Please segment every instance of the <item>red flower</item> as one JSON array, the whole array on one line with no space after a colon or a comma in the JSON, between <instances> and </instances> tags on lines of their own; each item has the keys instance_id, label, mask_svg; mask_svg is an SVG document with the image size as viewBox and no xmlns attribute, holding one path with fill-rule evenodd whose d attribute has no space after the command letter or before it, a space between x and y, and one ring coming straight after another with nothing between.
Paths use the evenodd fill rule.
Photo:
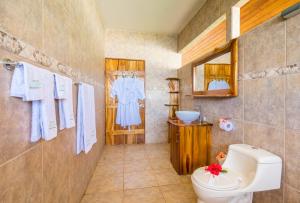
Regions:
<instances>
[{"instance_id":1,"label":"red flower","mask_svg":"<svg viewBox=\"0 0 300 203\"><path fill-rule=\"evenodd\" d=\"M222 173L222 166L219 164L212 164L208 166L205 168L205 171L209 171L212 175L214 175L218 176L221 171Z\"/></svg>"}]
</instances>

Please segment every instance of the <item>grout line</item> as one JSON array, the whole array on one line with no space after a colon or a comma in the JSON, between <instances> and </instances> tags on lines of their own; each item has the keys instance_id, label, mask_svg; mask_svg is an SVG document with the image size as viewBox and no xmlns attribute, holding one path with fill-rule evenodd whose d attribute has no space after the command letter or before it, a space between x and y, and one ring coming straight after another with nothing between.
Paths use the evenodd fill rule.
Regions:
<instances>
[{"instance_id":1,"label":"grout line","mask_svg":"<svg viewBox=\"0 0 300 203\"><path fill-rule=\"evenodd\" d=\"M243 131L242 129L243 136L242 134L243 138L243 142L245 145L245 82L243 79L243 99L242 97L243 103L243 113L242 118L243 116L242 120L243 118ZM246 41L244 38L242 45L243 46L242 50L243 58L242 63L243 69L243 73L244 75L245 67L245 41Z\"/></svg>"},{"instance_id":2,"label":"grout line","mask_svg":"<svg viewBox=\"0 0 300 203\"><path fill-rule=\"evenodd\" d=\"M258 125L265 127L277 129L281 129L280 130L284 128L284 126L280 127L279 127L276 125L272 125L258 122L246 120L243 121L246 123Z\"/></svg>"},{"instance_id":3,"label":"grout line","mask_svg":"<svg viewBox=\"0 0 300 203\"><path fill-rule=\"evenodd\" d=\"M42 151L42 170L41 168L42 172L42 202L44 202L44 142L41 143Z\"/></svg>"},{"instance_id":4,"label":"grout line","mask_svg":"<svg viewBox=\"0 0 300 203\"><path fill-rule=\"evenodd\" d=\"M285 168L286 162L286 148L285 150L286 142L286 90L287 80L287 76L285 76L284 79L284 99L284 109L283 116L284 120L283 125L283 159L283 171L284 173L282 174L283 180L282 179L283 185L283 191L282 200L284 203L285 197L285 186L286 170L286 166ZM285 63L287 66L287 21L284 21L285 29Z\"/></svg>"},{"instance_id":5,"label":"grout line","mask_svg":"<svg viewBox=\"0 0 300 203\"><path fill-rule=\"evenodd\" d=\"M0 168L6 165L7 164L8 164L19 158L25 154L33 150L39 146L42 142L41 140L40 142L35 145L34 145L28 149L22 152L10 159L9 159L0 165Z\"/></svg>"}]
</instances>

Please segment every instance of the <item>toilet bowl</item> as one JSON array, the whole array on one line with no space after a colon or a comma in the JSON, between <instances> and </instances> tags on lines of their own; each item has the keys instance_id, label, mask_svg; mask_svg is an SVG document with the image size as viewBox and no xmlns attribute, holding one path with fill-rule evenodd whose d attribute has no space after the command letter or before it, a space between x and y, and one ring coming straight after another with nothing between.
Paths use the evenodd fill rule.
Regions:
<instances>
[{"instance_id":1,"label":"toilet bowl","mask_svg":"<svg viewBox=\"0 0 300 203\"><path fill-rule=\"evenodd\" d=\"M198 198L198 203L251 203L253 192L271 190L280 188L282 167L282 162L281 158L265 150L244 144L235 144L229 146L228 154L222 168L226 169L227 173L221 173L217 176L213 176L209 172L205 171L205 166L194 171L191 178L194 190Z\"/></svg>"}]
</instances>

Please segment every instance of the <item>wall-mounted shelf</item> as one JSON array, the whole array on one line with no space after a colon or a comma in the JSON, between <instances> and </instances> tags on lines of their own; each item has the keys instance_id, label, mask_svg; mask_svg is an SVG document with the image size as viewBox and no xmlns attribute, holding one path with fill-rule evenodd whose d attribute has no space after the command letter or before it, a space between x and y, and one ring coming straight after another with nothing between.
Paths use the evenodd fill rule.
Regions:
<instances>
[{"instance_id":1,"label":"wall-mounted shelf","mask_svg":"<svg viewBox=\"0 0 300 203\"><path fill-rule=\"evenodd\" d=\"M180 94L179 87L180 82L179 78L174 77L170 77L165 79L169 81L168 85L169 87L170 100L169 98L169 104L165 104L165 106L169 107L169 119L174 120L172 119L176 119L176 115L175 113L178 109L179 111L179 92Z\"/></svg>"}]
</instances>

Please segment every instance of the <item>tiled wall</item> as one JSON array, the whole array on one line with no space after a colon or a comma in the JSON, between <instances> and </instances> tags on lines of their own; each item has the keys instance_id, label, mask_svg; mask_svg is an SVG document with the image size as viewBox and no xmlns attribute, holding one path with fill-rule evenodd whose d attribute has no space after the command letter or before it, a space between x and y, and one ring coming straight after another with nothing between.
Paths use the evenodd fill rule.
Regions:
<instances>
[{"instance_id":1,"label":"tiled wall","mask_svg":"<svg viewBox=\"0 0 300 203\"><path fill-rule=\"evenodd\" d=\"M105 57L136 59L143 59L146 63L145 67L146 73L145 79L146 91L146 113L145 117L146 127L146 143L158 143L167 142L167 127L166 122L168 118L168 108L163 105L169 102L168 86L165 78L169 77L176 76L176 71L180 66L181 61L180 56L177 52L177 38L172 36L153 34L148 34L115 30L107 30L105 38Z\"/></svg>"},{"instance_id":2,"label":"tiled wall","mask_svg":"<svg viewBox=\"0 0 300 203\"><path fill-rule=\"evenodd\" d=\"M96 4L94 0L11 0L7 1L0 1L0 59L7 58L15 60L24 60L50 70L65 73L73 77L95 82L97 132L98 142L88 154L75 155L75 128L60 131L56 139L46 142L42 141L35 143L30 143L31 105L16 98L9 97L9 91L12 72L0 67L0 174L0 202L79 202L93 173L97 161L104 143L104 91L103 87L104 81L104 31L96 10ZM74 109L76 109L77 89L74 85Z\"/></svg>"},{"instance_id":3,"label":"tiled wall","mask_svg":"<svg viewBox=\"0 0 300 203\"><path fill-rule=\"evenodd\" d=\"M191 83L192 79L191 66L188 65L178 70L178 75L181 79L181 107L187 109L193 109L198 106L201 106L202 114L214 123L213 132L213 152L226 149L229 144L238 143L245 143L261 147L278 155L283 159L283 164L282 189L273 191L256 193L254 198L254 202L291 202L289 203L299 202L300 198L300 183L298 177L300 173L300 79L300 14L294 17L284 21L279 17L274 18L253 30L240 37L239 52L239 74L241 79L239 82L239 96L234 98L193 98L185 95L191 94ZM229 133L219 130L217 120L221 117L232 117L235 125L234 131Z\"/></svg>"},{"instance_id":4,"label":"tiled wall","mask_svg":"<svg viewBox=\"0 0 300 203\"><path fill-rule=\"evenodd\" d=\"M181 50L200 34L209 26L220 17L225 13L230 14L230 9L233 5L239 1L240 0L207 0L205 4L203 6L191 20L178 35L178 50ZM231 26L226 26L229 27Z\"/></svg>"}]
</instances>

